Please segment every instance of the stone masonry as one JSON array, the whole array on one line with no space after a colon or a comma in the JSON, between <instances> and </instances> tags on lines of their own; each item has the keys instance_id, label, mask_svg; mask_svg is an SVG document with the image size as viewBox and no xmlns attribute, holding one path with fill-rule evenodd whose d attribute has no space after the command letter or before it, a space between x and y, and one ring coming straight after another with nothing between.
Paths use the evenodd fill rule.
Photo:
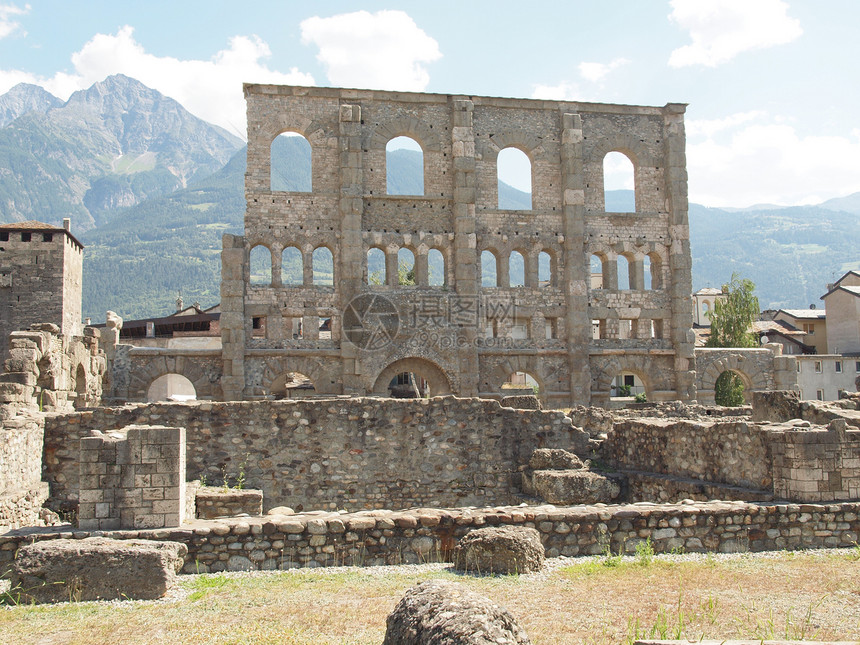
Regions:
<instances>
[{"instance_id":1,"label":"stone masonry","mask_svg":"<svg viewBox=\"0 0 860 645\"><path fill-rule=\"evenodd\" d=\"M644 382L649 400L693 400L696 390L690 297L691 285L683 104L650 107L308 87L246 85L248 136L245 235L225 235L222 256L221 315L223 374L220 385L226 401L272 397L286 374L298 372L310 378L317 394L387 394L390 380L407 372L427 381L431 393L500 398L502 384L514 373L525 372L537 381L543 402L555 408L575 404L608 405L611 380L623 371L635 373ZM271 144L284 131L304 136L312 153L312 192L288 192L271 189ZM387 195L386 144L396 136L409 136L423 148L424 195ZM499 210L496 163L499 152L511 146L525 152L532 165L532 209ZM609 213L604 206L603 160L612 150L625 154L635 167L635 213ZM282 285L281 262L283 250L297 249L304 263L302 285ZM262 246L271 257L271 283L250 284L250 256ZM415 287L397 284L398 250L408 249L414 254ZM316 284L313 257L321 249L332 254L333 284ZM366 257L372 248L385 253L385 284L370 284ZM445 261L442 285L429 285L427 256L437 250ZM521 253L525 263L524 286L511 286L508 265L513 252ZM489 287L480 273L485 250L496 260L496 282ZM616 266L622 256L628 261L630 288L620 289ZM603 287L592 287L591 258L600 261ZM549 258L550 274L541 278L540 256ZM326 338L317 331L328 320Z\"/></svg>"},{"instance_id":2,"label":"stone masonry","mask_svg":"<svg viewBox=\"0 0 860 645\"><path fill-rule=\"evenodd\" d=\"M105 435L84 437L80 441L80 499L78 515L78 528L100 530L154 528L178 526L185 518L186 433L184 428L134 425Z\"/></svg>"}]
</instances>

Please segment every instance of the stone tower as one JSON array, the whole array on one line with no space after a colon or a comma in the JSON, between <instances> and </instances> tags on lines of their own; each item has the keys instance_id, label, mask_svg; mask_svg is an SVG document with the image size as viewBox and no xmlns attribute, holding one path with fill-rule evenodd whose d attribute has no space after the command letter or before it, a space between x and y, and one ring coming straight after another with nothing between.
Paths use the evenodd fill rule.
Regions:
<instances>
[{"instance_id":1,"label":"stone tower","mask_svg":"<svg viewBox=\"0 0 860 645\"><path fill-rule=\"evenodd\" d=\"M65 337L82 335L82 244L69 232L69 220L65 219L63 229L36 221L0 225L0 350L5 356L10 332L25 329L35 323L52 323L57 325Z\"/></svg>"}]
</instances>

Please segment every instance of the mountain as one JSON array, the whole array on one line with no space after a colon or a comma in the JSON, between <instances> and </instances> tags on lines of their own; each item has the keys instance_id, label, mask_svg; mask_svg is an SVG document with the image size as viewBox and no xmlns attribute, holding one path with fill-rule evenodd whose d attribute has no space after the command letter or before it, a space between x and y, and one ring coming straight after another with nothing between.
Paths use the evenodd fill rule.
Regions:
<instances>
[{"instance_id":1,"label":"mountain","mask_svg":"<svg viewBox=\"0 0 860 645\"><path fill-rule=\"evenodd\" d=\"M860 191L847 196L828 200L819 205L820 207L825 209L852 213L860 215Z\"/></svg>"},{"instance_id":2,"label":"mountain","mask_svg":"<svg viewBox=\"0 0 860 645\"><path fill-rule=\"evenodd\" d=\"M62 106L64 102L39 86L22 83L15 86L6 93L0 96L0 128L4 127L19 117L32 112L43 114L52 108Z\"/></svg>"},{"instance_id":3,"label":"mountain","mask_svg":"<svg viewBox=\"0 0 860 645\"><path fill-rule=\"evenodd\" d=\"M66 103L42 111L35 109L19 116L0 130L0 222L11 222L32 219L56 223L69 216L77 233L106 223L117 211L182 188L219 170L242 145L241 140L221 129L194 117L177 102L128 77L115 74L85 90L75 92ZM10 96L14 90L0 98L20 111L26 107L20 96L31 96L31 102L39 105L37 95L26 87Z\"/></svg>"}]
</instances>

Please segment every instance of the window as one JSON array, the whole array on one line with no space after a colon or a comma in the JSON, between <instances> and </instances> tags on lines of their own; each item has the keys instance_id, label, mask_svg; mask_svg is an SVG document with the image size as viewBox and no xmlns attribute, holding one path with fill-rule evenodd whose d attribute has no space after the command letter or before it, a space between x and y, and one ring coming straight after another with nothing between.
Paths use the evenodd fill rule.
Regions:
<instances>
[{"instance_id":1,"label":"window","mask_svg":"<svg viewBox=\"0 0 860 645\"><path fill-rule=\"evenodd\" d=\"M597 255L591 255L590 266L590 289L600 289L604 288L604 276L603 269L604 265L601 257Z\"/></svg>"},{"instance_id":2,"label":"window","mask_svg":"<svg viewBox=\"0 0 860 645\"><path fill-rule=\"evenodd\" d=\"M796 361L796 369L797 373L801 373L802 371L802 365L801 361Z\"/></svg>"},{"instance_id":3,"label":"window","mask_svg":"<svg viewBox=\"0 0 860 645\"><path fill-rule=\"evenodd\" d=\"M318 247L313 251L312 258L312 277L314 285L329 286L333 286L333 257L331 251L326 247Z\"/></svg>"},{"instance_id":4,"label":"window","mask_svg":"<svg viewBox=\"0 0 860 645\"><path fill-rule=\"evenodd\" d=\"M386 171L387 195L424 195L424 157L423 150L417 142L409 137L399 136L390 140L386 146Z\"/></svg>"},{"instance_id":5,"label":"window","mask_svg":"<svg viewBox=\"0 0 860 645\"><path fill-rule=\"evenodd\" d=\"M24 242L30 242L31 240L31 233L29 232L22 232L21 235L21 241Z\"/></svg>"},{"instance_id":6,"label":"window","mask_svg":"<svg viewBox=\"0 0 860 645\"><path fill-rule=\"evenodd\" d=\"M814 335L815 331L815 327L814 323L803 323L803 331L808 335Z\"/></svg>"},{"instance_id":7,"label":"window","mask_svg":"<svg viewBox=\"0 0 860 645\"><path fill-rule=\"evenodd\" d=\"M43 242L52 242L53 240L53 234L51 233L44 233L43 236Z\"/></svg>"},{"instance_id":8,"label":"window","mask_svg":"<svg viewBox=\"0 0 860 645\"><path fill-rule=\"evenodd\" d=\"M306 138L296 132L285 132L274 138L270 147L270 186L272 191L312 192L312 152L310 144Z\"/></svg>"},{"instance_id":9,"label":"window","mask_svg":"<svg viewBox=\"0 0 860 645\"><path fill-rule=\"evenodd\" d=\"M538 286L541 287L550 286L553 282L553 266L552 257L547 251L540 251L538 258Z\"/></svg>"},{"instance_id":10,"label":"window","mask_svg":"<svg viewBox=\"0 0 860 645\"><path fill-rule=\"evenodd\" d=\"M497 160L498 209L507 210L532 210L532 196L531 161L524 151L509 146L500 151Z\"/></svg>"},{"instance_id":11,"label":"window","mask_svg":"<svg viewBox=\"0 0 860 645\"><path fill-rule=\"evenodd\" d=\"M272 269L272 258L271 251L266 247L262 245L255 245L250 252L250 283L253 285L270 285L272 281L271 273Z\"/></svg>"},{"instance_id":12,"label":"window","mask_svg":"<svg viewBox=\"0 0 860 645\"><path fill-rule=\"evenodd\" d=\"M517 251L512 251L509 257L509 287L523 287L525 284L525 263L523 254Z\"/></svg>"},{"instance_id":13,"label":"window","mask_svg":"<svg viewBox=\"0 0 860 645\"><path fill-rule=\"evenodd\" d=\"M842 373L842 362L840 361L835 361L835 372L838 373Z\"/></svg>"},{"instance_id":14,"label":"window","mask_svg":"<svg viewBox=\"0 0 860 645\"><path fill-rule=\"evenodd\" d=\"M855 370L856 372L860 373L860 361L856 361L855 366Z\"/></svg>"},{"instance_id":15,"label":"window","mask_svg":"<svg viewBox=\"0 0 860 645\"><path fill-rule=\"evenodd\" d=\"M548 340L557 339L557 326L558 318L545 318L546 335L546 339Z\"/></svg>"},{"instance_id":16,"label":"window","mask_svg":"<svg viewBox=\"0 0 860 645\"><path fill-rule=\"evenodd\" d=\"M4 242L8 242L9 240L9 233L7 232L0 232L0 241Z\"/></svg>"},{"instance_id":17,"label":"window","mask_svg":"<svg viewBox=\"0 0 860 645\"><path fill-rule=\"evenodd\" d=\"M287 286L292 285L303 285L303 258L300 250L295 245L284 249L282 253L281 268L281 284Z\"/></svg>"},{"instance_id":18,"label":"window","mask_svg":"<svg viewBox=\"0 0 860 645\"><path fill-rule=\"evenodd\" d=\"M521 340L529 338L528 331L528 326L526 320L515 320L513 325L511 329L511 338L517 340Z\"/></svg>"},{"instance_id":19,"label":"window","mask_svg":"<svg viewBox=\"0 0 860 645\"><path fill-rule=\"evenodd\" d=\"M821 389L817 389L816 392L816 398L819 402L824 400L824 391Z\"/></svg>"},{"instance_id":20,"label":"window","mask_svg":"<svg viewBox=\"0 0 860 645\"><path fill-rule=\"evenodd\" d=\"M442 253L439 249L431 249L428 253L428 282L429 286L444 286L446 275L445 259Z\"/></svg>"},{"instance_id":21,"label":"window","mask_svg":"<svg viewBox=\"0 0 860 645\"><path fill-rule=\"evenodd\" d=\"M822 373L822 362L820 361L815 361L814 364L814 368L815 373Z\"/></svg>"},{"instance_id":22,"label":"window","mask_svg":"<svg viewBox=\"0 0 860 645\"><path fill-rule=\"evenodd\" d=\"M407 248L401 248L398 252L398 285L403 286L416 286L415 263L415 257L413 252Z\"/></svg>"},{"instance_id":23,"label":"window","mask_svg":"<svg viewBox=\"0 0 860 645\"><path fill-rule=\"evenodd\" d=\"M497 259L494 253L488 250L484 250L481 255L481 287L494 287L498 286L497 267Z\"/></svg>"},{"instance_id":24,"label":"window","mask_svg":"<svg viewBox=\"0 0 860 645\"><path fill-rule=\"evenodd\" d=\"M631 213L635 212L635 177L634 166L629 157L618 151L608 152L603 161L604 181L604 192L605 212L618 212Z\"/></svg>"}]
</instances>

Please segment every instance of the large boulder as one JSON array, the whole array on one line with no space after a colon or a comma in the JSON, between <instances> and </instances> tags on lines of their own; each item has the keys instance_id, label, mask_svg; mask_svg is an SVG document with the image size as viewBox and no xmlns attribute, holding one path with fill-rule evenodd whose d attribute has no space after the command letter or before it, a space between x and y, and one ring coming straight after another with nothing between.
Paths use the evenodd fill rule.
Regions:
<instances>
[{"instance_id":1,"label":"large boulder","mask_svg":"<svg viewBox=\"0 0 860 645\"><path fill-rule=\"evenodd\" d=\"M473 530L460 539L453 551L454 567L459 570L481 574L523 574L540 570L544 565L545 550L540 540L539 533L533 527L501 526L499 527L487 527Z\"/></svg>"},{"instance_id":2,"label":"large boulder","mask_svg":"<svg viewBox=\"0 0 860 645\"><path fill-rule=\"evenodd\" d=\"M503 397L500 402L502 407L509 407L517 409L543 410L540 399L534 395L513 395Z\"/></svg>"},{"instance_id":3,"label":"large boulder","mask_svg":"<svg viewBox=\"0 0 860 645\"><path fill-rule=\"evenodd\" d=\"M47 602L128 599L154 599L162 597L173 583L177 572L182 568L187 550L185 545L177 542L140 540L116 540L99 537L81 539L61 539L38 542L21 547L17 552L10 578L11 589L19 593L22 602Z\"/></svg>"},{"instance_id":4,"label":"large boulder","mask_svg":"<svg viewBox=\"0 0 860 645\"><path fill-rule=\"evenodd\" d=\"M611 503L621 495L623 475L607 475L587 470L544 470L524 471L522 479L522 491L530 496L539 498L548 503L562 505L570 505L604 503Z\"/></svg>"},{"instance_id":5,"label":"large boulder","mask_svg":"<svg viewBox=\"0 0 860 645\"><path fill-rule=\"evenodd\" d=\"M521 645L530 643L528 637L509 612L486 598L470 591L461 585L450 581L433 580L421 583L409 589L388 617L387 628L383 645Z\"/></svg>"}]
</instances>

